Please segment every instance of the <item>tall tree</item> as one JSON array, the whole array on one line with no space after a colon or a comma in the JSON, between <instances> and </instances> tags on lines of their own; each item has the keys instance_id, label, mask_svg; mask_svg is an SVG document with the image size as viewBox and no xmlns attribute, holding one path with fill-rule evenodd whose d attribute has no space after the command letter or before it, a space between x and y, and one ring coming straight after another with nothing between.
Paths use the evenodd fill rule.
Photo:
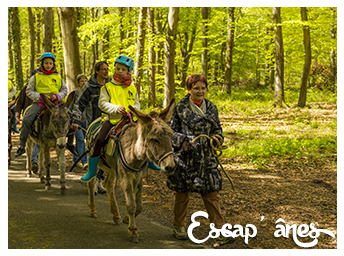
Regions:
<instances>
[{"instance_id":1,"label":"tall tree","mask_svg":"<svg viewBox=\"0 0 344 256\"><path fill-rule=\"evenodd\" d=\"M273 7L274 34L275 44L275 51L276 67L274 89L274 106L277 107L277 106L281 107L285 104L284 99L284 54L283 43L282 30L281 17L280 13L281 7Z\"/></svg>"},{"instance_id":2,"label":"tall tree","mask_svg":"<svg viewBox=\"0 0 344 256\"><path fill-rule=\"evenodd\" d=\"M78 87L75 82L77 75L81 74L82 70L81 71L79 48L79 42L77 30L77 20L76 13L74 7L60 7L58 8L61 19L61 28L63 44L64 61L65 67L66 81L67 87L69 92L74 90Z\"/></svg>"},{"instance_id":3,"label":"tall tree","mask_svg":"<svg viewBox=\"0 0 344 256\"><path fill-rule=\"evenodd\" d=\"M146 27L147 7L140 7L139 21L138 26L137 47L136 58L134 72L134 78L135 86L136 86L139 97L140 97L142 79L143 75L143 61L145 42Z\"/></svg>"},{"instance_id":4,"label":"tall tree","mask_svg":"<svg viewBox=\"0 0 344 256\"><path fill-rule=\"evenodd\" d=\"M11 27L12 22L11 17L11 12L10 14L11 9L9 7L8 9L8 31L9 29L8 38L8 42L9 58L9 70L10 68L11 72L14 67L13 57L12 42L12 25Z\"/></svg>"},{"instance_id":5,"label":"tall tree","mask_svg":"<svg viewBox=\"0 0 344 256\"><path fill-rule=\"evenodd\" d=\"M228 94L231 94L232 73L233 50L234 46L234 41L235 21L235 7L229 7L227 8L228 14L228 27L229 25L226 46L226 54L225 75L225 79L224 83L226 90Z\"/></svg>"},{"instance_id":6,"label":"tall tree","mask_svg":"<svg viewBox=\"0 0 344 256\"><path fill-rule=\"evenodd\" d=\"M21 43L21 34L20 27L19 12L18 7L9 7L10 13L10 17L12 21L12 40L14 56L15 72L15 73L17 88L19 91L23 86L23 81L22 60L22 55L20 41Z\"/></svg>"},{"instance_id":7,"label":"tall tree","mask_svg":"<svg viewBox=\"0 0 344 256\"><path fill-rule=\"evenodd\" d=\"M156 58L155 56L156 64L156 74L160 74L163 75L163 65L160 63L163 61L160 61L162 57L162 53L164 46L164 42L161 40L159 40L156 45ZM156 16L156 33L157 37L158 37L163 34L162 19L161 9L157 8L156 12L155 10Z\"/></svg>"},{"instance_id":8,"label":"tall tree","mask_svg":"<svg viewBox=\"0 0 344 256\"><path fill-rule=\"evenodd\" d=\"M182 30L179 36L180 37L182 42L180 43L181 47L181 58L182 58L181 62L182 68L181 66L180 81L181 79L180 87L185 87L187 76L187 72L190 60L190 59L197 33L197 28L198 22L196 21L200 18L198 13L199 11L198 7L196 11L191 8L189 8L188 12L188 16L186 20L187 21L186 26L183 26L181 30Z\"/></svg>"},{"instance_id":9,"label":"tall tree","mask_svg":"<svg viewBox=\"0 0 344 256\"><path fill-rule=\"evenodd\" d=\"M35 18L32 12L32 8L28 6L29 29L30 33L30 71L34 70L35 68L35 28L34 24L35 22Z\"/></svg>"},{"instance_id":10,"label":"tall tree","mask_svg":"<svg viewBox=\"0 0 344 256\"><path fill-rule=\"evenodd\" d=\"M120 25L119 24L120 34L120 45L119 43L120 55L122 52L123 46L123 42L125 38L124 31L124 23L123 25L124 19L124 7L119 7L119 11L120 17L119 21Z\"/></svg>"},{"instance_id":11,"label":"tall tree","mask_svg":"<svg viewBox=\"0 0 344 256\"><path fill-rule=\"evenodd\" d=\"M44 10L44 20L43 27L44 31L43 46L43 51L46 52L52 52L53 46L52 42L54 34L54 22L53 11L52 7L45 7Z\"/></svg>"},{"instance_id":12,"label":"tall tree","mask_svg":"<svg viewBox=\"0 0 344 256\"><path fill-rule=\"evenodd\" d=\"M179 16L179 7L170 7L168 17L168 25L165 46L165 83L164 85L165 91L163 107L167 107L170 102L170 100L174 97L175 93L174 75L175 57L175 50L177 29Z\"/></svg>"},{"instance_id":13,"label":"tall tree","mask_svg":"<svg viewBox=\"0 0 344 256\"><path fill-rule=\"evenodd\" d=\"M304 66L301 79L301 85L299 98L298 105L300 107L304 107L306 103L307 91L308 79L310 71L311 63L311 50L310 35L309 24L308 26L307 8L305 7L301 7L301 16L303 23L304 46L305 50L305 59Z\"/></svg>"},{"instance_id":14,"label":"tall tree","mask_svg":"<svg viewBox=\"0 0 344 256\"><path fill-rule=\"evenodd\" d=\"M148 7L148 25L149 45L148 53L149 69L148 79L149 85L149 94L148 101L150 106L155 106L156 104L156 98L155 71L155 67L156 59L155 61L154 41L155 32L154 21L154 8L150 7Z\"/></svg>"},{"instance_id":15,"label":"tall tree","mask_svg":"<svg viewBox=\"0 0 344 256\"><path fill-rule=\"evenodd\" d=\"M331 57L331 62L330 67L331 65L332 81L333 87L335 86L337 77L337 57L336 50L333 46L331 49L330 59ZM332 18L331 25L331 39L336 41L337 35L337 22L336 24L337 16L337 8L335 7L331 7L331 20Z\"/></svg>"},{"instance_id":16,"label":"tall tree","mask_svg":"<svg viewBox=\"0 0 344 256\"><path fill-rule=\"evenodd\" d=\"M110 33L109 29L107 29L104 35L103 43L102 45L103 53L103 57L104 59L108 59L110 55L109 51L110 47ZM103 13L106 15L110 14L109 13L109 7L103 7Z\"/></svg>"},{"instance_id":17,"label":"tall tree","mask_svg":"<svg viewBox=\"0 0 344 256\"><path fill-rule=\"evenodd\" d=\"M39 65L40 61L39 60L42 53L41 49L42 45L41 40L42 29L41 31L42 23L42 8L38 7L37 6L36 15L36 19L35 17L36 23L36 53L37 53L35 61L36 65Z\"/></svg>"},{"instance_id":18,"label":"tall tree","mask_svg":"<svg viewBox=\"0 0 344 256\"><path fill-rule=\"evenodd\" d=\"M208 44L208 32L209 12L209 8L211 7L201 7L202 19L203 20L202 25L202 32L203 36L202 41L202 50L203 48L202 55L202 75L206 77L207 79L208 67L208 48L207 50Z\"/></svg>"}]
</instances>

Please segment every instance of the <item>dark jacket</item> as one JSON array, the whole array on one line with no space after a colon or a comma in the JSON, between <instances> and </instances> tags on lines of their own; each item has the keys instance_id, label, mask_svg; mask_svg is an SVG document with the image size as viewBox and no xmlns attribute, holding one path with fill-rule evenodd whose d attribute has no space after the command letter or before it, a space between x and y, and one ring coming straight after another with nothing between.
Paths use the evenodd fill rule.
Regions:
<instances>
[{"instance_id":1,"label":"dark jacket","mask_svg":"<svg viewBox=\"0 0 344 256\"><path fill-rule=\"evenodd\" d=\"M28 97L26 93L27 85L25 85L21 90L18 96L18 99L17 99L15 112L20 114L24 113L25 109L32 104L33 100Z\"/></svg>"},{"instance_id":2,"label":"dark jacket","mask_svg":"<svg viewBox=\"0 0 344 256\"><path fill-rule=\"evenodd\" d=\"M173 112L171 120L169 124L173 131L172 144L174 152L174 158L176 165L175 170L168 176L167 183L168 187L172 190L180 192L195 192L205 194L222 189L222 178L219 169L217 168L218 164L217 160L212 154L208 139L204 138L199 138L193 145L192 149L188 152L183 152L182 145L186 138L191 142L194 138L201 134L211 135L218 134L223 138L222 130L218 115L217 107L210 101L205 99L207 110L204 117L198 116L190 109L189 102L189 93L179 102Z\"/></svg>"},{"instance_id":3,"label":"dark jacket","mask_svg":"<svg viewBox=\"0 0 344 256\"><path fill-rule=\"evenodd\" d=\"M101 116L101 111L99 108L98 103L101 85L96 82L95 74L91 78L86 85L84 85L79 94L76 98L74 104L73 108L70 108L69 113L72 119L72 123L80 124L82 117L83 112L86 110L86 118L88 125L92 122L97 118ZM110 78L107 79L110 81Z\"/></svg>"}]
</instances>

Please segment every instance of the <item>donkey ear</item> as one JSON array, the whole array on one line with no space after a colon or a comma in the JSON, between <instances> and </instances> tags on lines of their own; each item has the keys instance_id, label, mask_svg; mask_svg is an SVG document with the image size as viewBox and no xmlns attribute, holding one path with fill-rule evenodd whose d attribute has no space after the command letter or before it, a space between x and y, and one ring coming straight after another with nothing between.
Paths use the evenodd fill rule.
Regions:
<instances>
[{"instance_id":1,"label":"donkey ear","mask_svg":"<svg viewBox=\"0 0 344 256\"><path fill-rule=\"evenodd\" d=\"M45 94L40 94L41 97L43 102L47 107L51 112L52 110L50 109L52 109L54 105Z\"/></svg>"},{"instance_id":2,"label":"donkey ear","mask_svg":"<svg viewBox=\"0 0 344 256\"><path fill-rule=\"evenodd\" d=\"M171 118L175 105L175 98L172 98L169 104L159 115L159 117L163 119L166 122L168 122Z\"/></svg>"},{"instance_id":3,"label":"donkey ear","mask_svg":"<svg viewBox=\"0 0 344 256\"><path fill-rule=\"evenodd\" d=\"M152 118L150 116L139 111L135 108L131 106L129 106L130 111L142 122L146 124L150 124L148 123L152 122Z\"/></svg>"}]
</instances>

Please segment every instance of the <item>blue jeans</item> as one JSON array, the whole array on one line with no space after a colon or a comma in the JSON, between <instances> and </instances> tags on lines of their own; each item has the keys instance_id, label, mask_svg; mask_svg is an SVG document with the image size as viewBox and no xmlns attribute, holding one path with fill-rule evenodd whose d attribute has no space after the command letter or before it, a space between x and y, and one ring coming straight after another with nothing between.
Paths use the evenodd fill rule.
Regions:
<instances>
[{"instance_id":1,"label":"blue jeans","mask_svg":"<svg viewBox=\"0 0 344 256\"><path fill-rule=\"evenodd\" d=\"M40 146L38 144L34 143L33 144L32 154L31 159L33 165L34 163L38 164L38 155L40 148Z\"/></svg>"},{"instance_id":2,"label":"blue jeans","mask_svg":"<svg viewBox=\"0 0 344 256\"><path fill-rule=\"evenodd\" d=\"M86 132L82 130L78 130L76 131L75 132L76 146L75 148L79 156L77 156L73 155L73 157L72 161L75 162L76 162L79 157L86 151L85 147L85 143L84 139L86 134ZM86 155L84 155L81 160L81 162L84 166L85 163L87 163L87 159ZM87 129L86 126L86 121L80 123L80 127Z\"/></svg>"}]
</instances>

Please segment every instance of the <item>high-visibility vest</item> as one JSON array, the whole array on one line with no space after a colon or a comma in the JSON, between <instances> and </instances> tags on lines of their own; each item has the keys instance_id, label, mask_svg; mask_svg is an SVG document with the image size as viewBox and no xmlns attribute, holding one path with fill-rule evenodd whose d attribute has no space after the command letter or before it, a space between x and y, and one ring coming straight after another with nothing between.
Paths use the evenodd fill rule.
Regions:
<instances>
[{"instance_id":1,"label":"high-visibility vest","mask_svg":"<svg viewBox=\"0 0 344 256\"><path fill-rule=\"evenodd\" d=\"M9 94L12 89L12 81L10 80L8 80L8 92Z\"/></svg>"},{"instance_id":2,"label":"high-visibility vest","mask_svg":"<svg viewBox=\"0 0 344 256\"><path fill-rule=\"evenodd\" d=\"M129 105L134 106L135 102L137 91L136 87L132 84L128 87L124 87L120 85L115 85L111 82L108 82L101 88L100 93L101 93L103 89L106 89L110 97L110 101L109 102L115 105L119 105L125 108L126 112L129 112ZM109 121L114 125L118 123L121 119L110 119ZM104 121L104 117L110 115L103 113L102 114L102 121ZM134 116L133 119L135 121L138 119Z\"/></svg>"},{"instance_id":3,"label":"high-visibility vest","mask_svg":"<svg viewBox=\"0 0 344 256\"><path fill-rule=\"evenodd\" d=\"M55 94L59 93L62 86L62 79L60 75L61 74L52 74L48 75L36 73L35 76L36 82L35 86L35 90L40 93L49 94Z\"/></svg>"}]
</instances>

